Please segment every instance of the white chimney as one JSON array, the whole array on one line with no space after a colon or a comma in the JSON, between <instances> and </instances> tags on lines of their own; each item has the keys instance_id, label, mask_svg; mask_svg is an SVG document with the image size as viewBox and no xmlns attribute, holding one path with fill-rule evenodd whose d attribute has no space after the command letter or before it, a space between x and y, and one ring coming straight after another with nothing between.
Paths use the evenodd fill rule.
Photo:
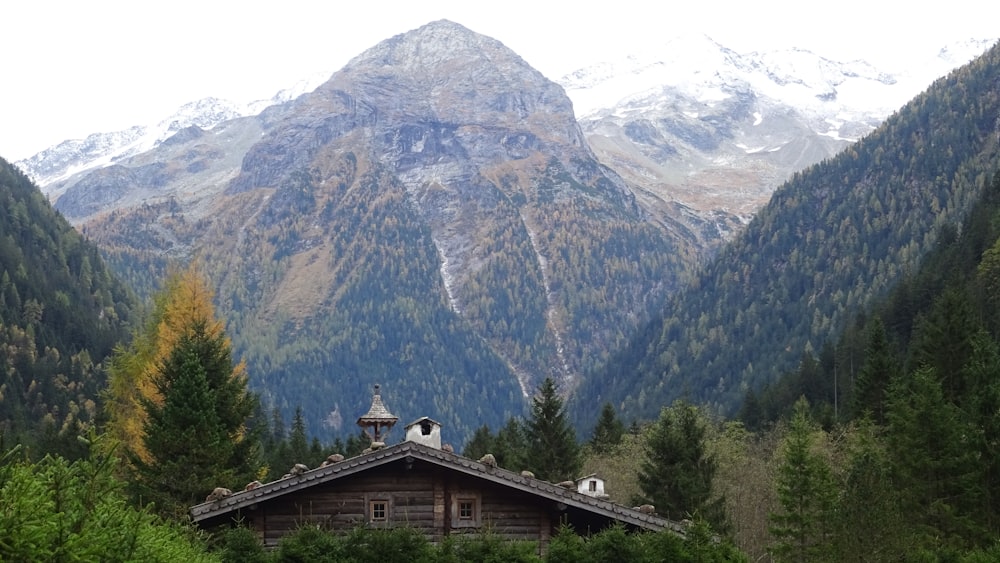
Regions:
<instances>
[{"instance_id":1,"label":"white chimney","mask_svg":"<svg viewBox=\"0 0 1000 563\"><path fill-rule=\"evenodd\" d=\"M405 440L414 442L428 446L437 449L441 449L441 424L427 417L423 417L405 426L406 435Z\"/></svg>"}]
</instances>

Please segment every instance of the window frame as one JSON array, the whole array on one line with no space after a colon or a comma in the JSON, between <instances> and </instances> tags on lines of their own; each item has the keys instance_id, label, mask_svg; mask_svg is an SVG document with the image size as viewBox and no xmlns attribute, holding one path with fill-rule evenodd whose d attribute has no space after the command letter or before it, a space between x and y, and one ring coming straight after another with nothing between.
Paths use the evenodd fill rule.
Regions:
<instances>
[{"instance_id":1,"label":"window frame","mask_svg":"<svg viewBox=\"0 0 1000 563\"><path fill-rule=\"evenodd\" d=\"M482 517L482 503L480 494L472 491L458 491L452 495L450 511L451 513L451 528L476 528L481 527ZM469 511L467 516L463 516L463 505L468 505Z\"/></svg>"},{"instance_id":2,"label":"window frame","mask_svg":"<svg viewBox=\"0 0 1000 563\"><path fill-rule=\"evenodd\" d=\"M391 523L392 519L392 502L391 495L385 494L373 494L366 495L365 502L366 509L365 520L369 525L382 525ZM380 504L384 516L380 518L376 518L376 511Z\"/></svg>"}]
</instances>

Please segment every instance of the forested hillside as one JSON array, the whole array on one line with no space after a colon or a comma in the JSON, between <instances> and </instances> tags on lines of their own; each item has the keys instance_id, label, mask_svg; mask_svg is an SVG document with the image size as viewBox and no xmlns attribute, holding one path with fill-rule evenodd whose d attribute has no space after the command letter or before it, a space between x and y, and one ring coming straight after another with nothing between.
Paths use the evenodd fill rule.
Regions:
<instances>
[{"instance_id":1,"label":"forested hillside","mask_svg":"<svg viewBox=\"0 0 1000 563\"><path fill-rule=\"evenodd\" d=\"M116 344L128 337L127 324L132 317L134 304L126 288L111 276L95 246L83 239L49 204L43 195L24 175L5 160L0 159L0 439L7 443L37 444L48 440L44 447L53 448L52 440L67 436L74 443L78 425L91 423L96 413L98 393L104 384L104 373L100 365Z\"/></svg>"},{"instance_id":2,"label":"forested hillside","mask_svg":"<svg viewBox=\"0 0 1000 563\"><path fill-rule=\"evenodd\" d=\"M681 395L731 413L748 389L758 388L797 364L805 352L817 353L823 342L843 329L856 314L914 269L942 232L963 219L997 167L1000 102L1000 47L994 47L979 59L941 79L885 122L880 128L843 153L798 174L776 192L771 202L755 217L744 234L725 249L688 289L669 302L661 317L646 327L634 341L580 387L575 404L581 420L607 399L620 406L625 416L653 418L660 407Z\"/></svg>"}]
</instances>

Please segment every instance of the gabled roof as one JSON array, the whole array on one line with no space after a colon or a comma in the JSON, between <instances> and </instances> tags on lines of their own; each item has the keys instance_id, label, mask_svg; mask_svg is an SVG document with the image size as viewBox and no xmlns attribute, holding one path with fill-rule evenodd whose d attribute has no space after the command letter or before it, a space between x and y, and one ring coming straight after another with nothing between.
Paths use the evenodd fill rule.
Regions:
<instances>
[{"instance_id":1,"label":"gabled roof","mask_svg":"<svg viewBox=\"0 0 1000 563\"><path fill-rule=\"evenodd\" d=\"M207 502L191 507L190 512L194 523L224 516L228 513L317 485L353 475L400 460L420 460L450 470L566 505L651 531L670 530L681 534L685 531L679 523L557 486L551 483L500 468L494 468L461 456L421 444L407 441L369 453L263 485L255 489L239 492L220 500Z\"/></svg>"}]
</instances>

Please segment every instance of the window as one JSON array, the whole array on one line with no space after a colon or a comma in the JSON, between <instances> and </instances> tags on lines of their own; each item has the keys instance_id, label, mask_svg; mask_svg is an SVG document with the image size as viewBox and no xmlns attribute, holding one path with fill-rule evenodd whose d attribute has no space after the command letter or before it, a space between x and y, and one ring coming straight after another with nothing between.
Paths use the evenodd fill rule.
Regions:
<instances>
[{"instance_id":1,"label":"window","mask_svg":"<svg viewBox=\"0 0 1000 563\"><path fill-rule=\"evenodd\" d=\"M370 502L370 520L374 522L383 521L387 521L388 509L388 502L384 500L374 500Z\"/></svg>"},{"instance_id":2,"label":"window","mask_svg":"<svg viewBox=\"0 0 1000 563\"><path fill-rule=\"evenodd\" d=\"M589 483L589 491L594 492L598 491L597 490L597 481L595 480L590 480Z\"/></svg>"},{"instance_id":3,"label":"window","mask_svg":"<svg viewBox=\"0 0 1000 563\"><path fill-rule=\"evenodd\" d=\"M450 512L451 512L451 528L479 528L481 521L481 501L479 493L468 491L461 491L452 496Z\"/></svg>"},{"instance_id":4,"label":"window","mask_svg":"<svg viewBox=\"0 0 1000 563\"><path fill-rule=\"evenodd\" d=\"M460 499L458 513L459 520L474 520L474 510L475 502L471 499Z\"/></svg>"}]
</instances>

